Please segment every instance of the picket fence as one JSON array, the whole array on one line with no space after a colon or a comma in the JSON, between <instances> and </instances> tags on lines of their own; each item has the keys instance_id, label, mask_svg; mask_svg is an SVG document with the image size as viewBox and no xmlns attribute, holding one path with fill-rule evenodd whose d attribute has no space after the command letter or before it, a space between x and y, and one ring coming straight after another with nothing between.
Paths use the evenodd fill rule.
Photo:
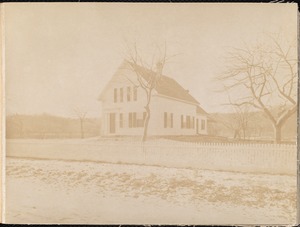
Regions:
<instances>
[{"instance_id":1,"label":"picket fence","mask_svg":"<svg viewBox=\"0 0 300 227\"><path fill-rule=\"evenodd\" d=\"M247 144L225 143L192 143L167 140L157 141L151 141L144 143L134 141L130 142L122 141L97 141L65 140L61 141L57 140L53 141L45 140L32 140L28 141L24 140L11 140L6 142L6 153L8 157L17 157L82 161L90 161L114 163L125 164L152 165L165 167L182 168L192 168L225 171L231 171L255 173L282 174L294 175L297 171L297 149L296 145L280 144Z\"/></svg>"}]
</instances>

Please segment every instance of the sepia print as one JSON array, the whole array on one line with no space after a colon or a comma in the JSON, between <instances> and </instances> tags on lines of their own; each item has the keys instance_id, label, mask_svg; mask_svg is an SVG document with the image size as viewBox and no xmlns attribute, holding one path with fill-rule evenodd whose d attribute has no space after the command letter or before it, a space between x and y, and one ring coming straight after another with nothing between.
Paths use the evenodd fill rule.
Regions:
<instances>
[{"instance_id":1,"label":"sepia print","mask_svg":"<svg viewBox=\"0 0 300 227\"><path fill-rule=\"evenodd\" d=\"M1 25L5 88L5 121L2 125L5 157L5 171L2 219L5 223L118 224L212 224L219 225L242 224L296 224L297 205L297 111L298 69L297 4L222 4L186 3L182 4L156 3L86 3L82 4L60 3L32 3L14 4L1 4L2 21Z\"/></svg>"}]
</instances>

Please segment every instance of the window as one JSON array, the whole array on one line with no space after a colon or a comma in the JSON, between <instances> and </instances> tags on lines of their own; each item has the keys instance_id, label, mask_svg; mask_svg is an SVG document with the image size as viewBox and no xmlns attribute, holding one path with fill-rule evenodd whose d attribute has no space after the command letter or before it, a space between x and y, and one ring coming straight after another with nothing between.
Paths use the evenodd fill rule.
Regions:
<instances>
[{"instance_id":1,"label":"window","mask_svg":"<svg viewBox=\"0 0 300 227\"><path fill-rule=\"evenodd\" d=\"M121 112L119 115L119 127L122 128L123 128L123 115Z\"/></svg>"},{"instance_id":2,"label":"window","mask_svg":"<svg viewBox=\"0 0 300 227\"><path fill-rule=\"evenodd\" d=\"M129 129L130 128L132 128L132 113L130 112L128 116Z\"/></svg>"},{"instance_id":3,"label":"window","mask_svg":"<svg viewBox=\"0 0 300 227\"><path fill-rule=\"evenodd\" d=\"M130 102L131 98L131 87L127 87L127 101Z\"/></svg>"},{"instance_id":4,"label":"window","mask_svg":"<svg viewBox=\"0 0 300 227\"><path fill-rule=\"evenodd\" d=\"M114 91L114 103L118 102L117 101L117 88L115 88Z\"/></svg>"},{"instance_id":5,"label":"window","mask_svg":"<svg viewBox=\"0 0 300 227\"><path fill-rule=\"evenodd\" d=\"M120 88L120 102L123 102L123 88Z\"/></svg>"},{"instance_id":6,"label":"window","mask_svg":"<svg viewBox=\"0 0 300 227\"><path fill-rule=\"evenodd\" d=\"M195 117L192 117L192 127L194 130L195 126Z\"/></svg>"},{"instance_id":7,"label":"window","mask_svg":"<svg viewBox=\"0 0 300 227\"><path fill-rule=\"evenodd\" d=\"M140 111L140 113L134 112L130 112L128 116L129 128L137 128L142 127L140 128L144 127L145 118L146 114L146 112L141 113Z\"/></svg>"},{"instance_id":8,"label":"window","mask_svg":"<svg viewBox=\"0 0 300 227\"><path fill-rule=\"evenodd\" d=\"M136 101L137 101L137 88L138 87L134 86L133 91L133 100Z\"/></svg>"},{"instance_id":9,"label":"window","mask_svg":"<svg viewBox=\"0 0 300 227\"><path fill-rule=\"evenodd\" d=\"M206 124L205 126L206 122L205 120L201 120L201 130L205 130Z\"/></svg>"},{"instance_id":10,"label":"window","mask_svg":"<svg viewBox=\"0 0 300 227\"><path fill-rule=\"evenodd\" d=\"M173 113L168 114L167 112L164 112L164 128L173 128Z\"/></svg>"},{"instance_id":11,"label":"window","mask_svg":"<svg viewBox=\"0 0 300 227\"><path fill-rule=\"evenodd\" d=\"M181 128L184 128L184 118L182 114L181 117Z\"/></svg>"},{"instance_id":12,"label":"window","mask_svg":"<svg viewBox=\"0 0 300 227\"><path fill-rule=\"evenodd\" d=\"M132 119L133 117L132 121L132 125L134 128L137 127L137 116L135 111L133 114L132 112Z\"/></svg>"},{"instance_id":13,"label":"window","mask_svg":"<svg viewBox=\"0 0 300 227\"><path fill-rule=\"evenodd\" d=\"M164 112L164 128L167 128L167 112Z\"/></svg>"},{"instance_id":14,"label":"window","mask_svg":"<svg viewBox=\"0 0 300 227\"><path fill-rule=\"evenodd\" d=\"M139 128L142 127L140 128L144 127L144 113L142 112L138 113L137 114L137 127Z\"/></svg>"},{"instance_id":15,"label":"window","mask_svg":"<svg viewBox=\"0 0 300 227\"><path fill-rule=\"evenodd\" d=\"M137 113L136 126L137 127L143 128L145 123L146 116L146 112L139 112L141 113Z\"/></svg>"},{"instance_id":16,"label":"window","mask_svg":"<svg viewBox=\"0 0 300 227\"><path fill-rule=\"evenodd\" d=\"M186 128L188 128L189 129L191 125L189 124L191 123L190 120L190 116L186 116Z\"/></svg>"},{"instance_id":17,"label":"window","mask_svg":"<svg viewBox=\"0 0 300 227\"><path fill-rule=\"evenodd\" d=\"M137 119L137 127L143 127L144 126L143 121L143 119Z\"/></svg>"},{"instance_id":18,"label":"window","mask_svg":"<svg viewBox=\"0 0 300 227\"><path fill-rule=\"evenodd\" d=\"M116 114L114 113L109 113L109 133L115 133L116 131L116 126L115 122L116 118Z\"/></svg>"}]
</instances>

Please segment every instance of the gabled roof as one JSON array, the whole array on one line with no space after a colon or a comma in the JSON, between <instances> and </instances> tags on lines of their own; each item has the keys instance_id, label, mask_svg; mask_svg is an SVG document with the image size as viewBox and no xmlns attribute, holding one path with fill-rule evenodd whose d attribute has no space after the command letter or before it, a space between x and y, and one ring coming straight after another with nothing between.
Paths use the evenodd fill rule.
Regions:
<instances>
[{"instance_id":1,"label":"gabled roof","mask_svg":"<svg viewBox=\"0 0 300 227\"><path fill-rule=\"evenodd\" d=\"M198 114L207 115L209 114L202 108L198 105L196 109L196 113Z\"/></svg>"},{"instance_id":2,"label":"gabled roof","mask_svg":"<svg viewBox=\"0 0 300 227\"><path fill-rule=\"evenodd\" d=\"M155 89L158 93L159 94L169 97L192 103L198 105L199 103L193 96L189 94L189 91L183 88L178 82L171 78L166 76L161 76L155 88ZM129 63L134 69L138 71L141 76L147 81L151 80L152 78L156 76L154 71L145 68L141 66L137 65L133 63Z\"/></svg>"},{"instance_id":3,"label":"gabled roof","mask_svg":"<svg viewBox=\"0 0 300 227\"><path fill-rule=\"evenodd\" d=\"M160 94L164 96L191 103L197 106L197 113L207 115L207 112L202 109L199 105L199 103L191 94L190 95L188 90L184 89L179 83L172 78L162 75L160 79L155 88L155 89L159 95ZM156 76L155 72L151 70L141 66L125 60L120 68L126 68L126 65L133 68L138 71L139 75L141 75L142 76L144 80L148 81L152 79L152 78ZM103 94L105 89L104 89L101 94L99 98L100 99Z\"/></svg>"}]
</instances>

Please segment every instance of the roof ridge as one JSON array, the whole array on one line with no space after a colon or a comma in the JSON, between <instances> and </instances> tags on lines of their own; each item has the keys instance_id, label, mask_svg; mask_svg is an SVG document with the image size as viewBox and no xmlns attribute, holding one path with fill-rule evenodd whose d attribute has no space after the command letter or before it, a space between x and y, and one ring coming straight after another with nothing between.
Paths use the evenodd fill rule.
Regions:
<instances>
[{"instance_id":1,"label":"roof ridge","mask_svg":"<svg viewBox=\"0 0 300 227\"><path fill-rule=\"evenodd\" d=\"M155 88L158 94L183 102L184 102L195 105L201 109L203 113L207 114L201 106L200 108L200 103L190 94L188 89L183 88L177 81L177 80L169 76L163 75L161 75L161 83L163 83L163 85L158 84ZM155 71L146 67L137 64L126 59L124 59L122 63L118 68L118 70L122 70L123 67L127 68L128 64L132 67L137 67L141 70L142 70L140 74L143 78L143 79L147 80L147 77L156 75ZM104 88L99 96L98 100L101 100L105 91L106 90L108 85ZM108 83L108 84L111 83L111 79Z\"/></svg>"},{"instance_id":2,"label":"roof ridge","mask_svg":"<svg viewBox=\"0 0 300 227\"><path fill-rule=\"evenodd\" d=\"M200 103L190 94L188 89L183 88L175 79L169 76L163 75L162 75L160 80L164 85L159 85L154 89L160 94L162 94L169 97L178 99L184 101L185 101L199 105ZM155 75L155 71L135 63L127 60L127 61L130 65L134 67L138 67L138 69L142 71L146 71L147 75L143 74L143 72L140 73L142 77L146 80L149 79L144 77L146 77Z\"/></svg>"}]
</instances>

